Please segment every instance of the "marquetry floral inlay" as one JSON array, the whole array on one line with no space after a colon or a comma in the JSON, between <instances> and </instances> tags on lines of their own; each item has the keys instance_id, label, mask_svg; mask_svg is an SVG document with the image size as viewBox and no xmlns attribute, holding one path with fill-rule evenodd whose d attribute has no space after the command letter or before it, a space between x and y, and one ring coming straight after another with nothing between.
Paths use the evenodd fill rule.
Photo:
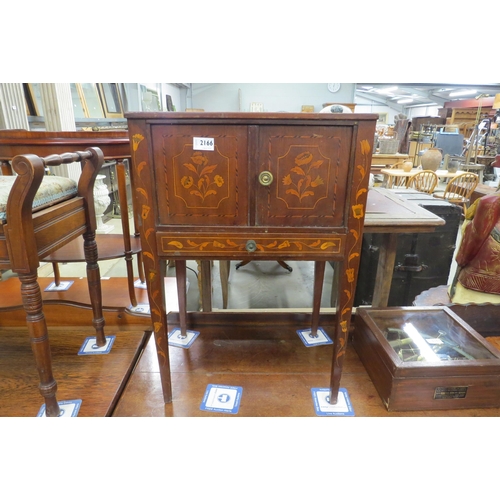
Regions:
<instances>
[{"instance_id":1,"label":"marquetry floral inlay","mask_svg":"<svg viewBox=\"0 0 500 500\"><path fill-rule=\"evenodd\" d=\"M314 189L324 183L323 179L318 175L317 170L323 163L323 160L317 160L313 161L314 157L311 152L303 152L295 157L295 165L290 171L282 180L284 186L289 186L285 193L294 196L295 196L301 201L305 198L316 194Z\"/></svg>"},{"instance_id":2,"label":"marquetry floral inlay","mask_svg":"<svg viewBox=\"0 0 500 500\"><path fill-rule=\"evenodd\" d=\"M209 165L209 158L204 154L200 152L194 152L190 163L184 163L183 166L190 172L181 178L181 185L188 190L190 194L201 198L202 202L208 197L218 194L217 189L224 185L224 178L219 175L212 175L218 164Z\"/></svg>"},{"instance_id":3,"label":"marquetry floral inlay","mask_svg":"<svg viewBox=\"0 0 500 500\"><path fill-rule=\"evenodd\" d=\"M265 244L261 243L256 244L257 251L281 251L286 248L291 248L292 251L305 251L309 250L317 252L319 250L338 253L341 247L341 238L333 238L330 240L323 240L319 239L311 242L303 240L275 240L270 243ZM218 240L200 240L186 239L185 242L177 240L168 240L165 245L181 250L185 248L200 251L205 251L215 249L224 249L231 250L246 251L246 240L238 242L228 239L220 241Z\"/></svg>"},{"instance_id":4,"label":"marquetry floral inlay","mask_svg":"<svg viewBox=\"0 0 500 500\"><path fill-rule=\"evenodd\" d=\"M348 330L352 308L353 296L357 279L357 271L359 264L360 254L358 250L361 236L362 236L362 221L364 218L364 204L358 202L362 196L367 193L367 189L360 187L369 171L370 167L370 163L371 147L367 139L360 142L360 149L363 159L364 165L358 164L356 167L358 171L355 181L357 180L357 186L355 189L355 203L351 207L352 214L353 218L358 220L357 227L351 225L347 263L345 271L348 285L348 287L342 291L345 295L345 304L340 311L340 327L342 335L339 335L338 342L338 350L336 356L337 360L346 354Z\"/></svg>"}]
</instances>

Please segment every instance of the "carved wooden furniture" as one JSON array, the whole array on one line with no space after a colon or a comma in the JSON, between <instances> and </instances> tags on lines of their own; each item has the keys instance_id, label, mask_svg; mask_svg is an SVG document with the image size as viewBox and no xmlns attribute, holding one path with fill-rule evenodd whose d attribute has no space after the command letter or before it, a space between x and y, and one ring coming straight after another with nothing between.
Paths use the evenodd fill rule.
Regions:
<instances>
[{"instance_id":1,"label":"carved wooden furniture","mask_svg":"<svg viewBox=\"0 0 500 500\"><path fill-rule=\"evenodd\" d=\"M478 175L470 172L465 172L454 176L447 184L444 192L434 193L434 197L443 199L451 203L462 205L465 214L470 201L471 196L478 184L479 180Z\"/></svg>"},{"instance_id":2,"label":"carved wooden furniture","mask_svg":"<svg viewBox=\"0 0 500 500\"><path fill-rule=\"evenodd\" d=\"M96 344L102 347L105 343L99 269L97 261L97 248L95 240L95 229L96 225L93 194L94 181L104 160L102 153L99 148L89 148L85 151L51 156L44 158L29 154L16 156L12 163L16 176L9 193L5 211L0 226L0 269L13 269L21 281L21 294L27 318L27 324L40 381L40 392L45 399L47 416L59 416L59 407L56 397L57 385L52 373L49 341L45 319L43 314L41 292L37 280L37 269L41 260L52 252L83 235L85 260L87 264L87 276L96 332ZM53 192L38 203L37 198L45 181L52 181L45 173L45 167L82 161L82 174L75 193L66 193L61 197Z\"/></svg>"},{"instance_id":3,"label":"carved wooden furniture","mask_svg":"<svg viewBox=\"0 0 500 500\"><path fill-rule=\"evenodd\" d=\"M312 308L311 335L317 335L325 261L338 261L340 270L338 311L334 334L334 351L330 389L332 404L336 403L345 352L358 266L376 118L373 114L232 113L127 113L131 141L134 189L141 215L141 236L151 313L156 339L164 399L168 403L172 399L168 351L168 330L163 292L166 259L176 259L181 335L186 335L186 259L212 260L315 260L314 302Z\"/></svg>"},{"instance_id":4,"label":"carved wooden furniture","mask_svg":"<svg viewBox=\"0 0 500 500\"><path fill-rule=\"evenodd\" d=\"M105 161L116 161L117 180L122 229L122 235L116 234L96 234L96 240L98 248L99 260L109 260L124 257L126 262L127 270L129 295L132 306L137 306L137 300L134 284L133 255L137 256L139 279L145 281L143 270L141 250L137 219L138 210L134 210L135 232L131 236L128 214L128 205L126 183L127 168L124 161L130 159L130 145L127 131L71 132L34 132L22 130L0 130L0 159L2 163L2 170L5 175L11 173L10 161L15 155L30 153L45 156L65 150L82 150L88 147L95 146L102 150ZM75 240L54 252L44 257L44 261L53 263L56 284L59 280L58 263L67 262L85 262L81 241Z\"/></svg>"}]
</instances>

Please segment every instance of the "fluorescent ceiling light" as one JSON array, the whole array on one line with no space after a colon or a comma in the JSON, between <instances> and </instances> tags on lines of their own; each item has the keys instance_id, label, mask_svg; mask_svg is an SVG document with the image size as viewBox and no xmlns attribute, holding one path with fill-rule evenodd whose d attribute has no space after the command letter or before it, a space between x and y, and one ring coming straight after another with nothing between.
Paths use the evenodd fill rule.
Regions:
<instances>
[{"instance_id":1,"label":"fluorescent ceiling light","mask_svg":"<svg viewBox=\"0 0 500 500\"><path fill-rule=\"evenodd\" d=\"M390 87L383 89L377 89L378 94L379 93L383 93L383 94L392 92L398 89L398 87L396 86L392 87Z\"/></svg>"},{"instance_id":2,"label":"fluorescent ceiling light","mask_svg":"<svg viewBox=\"0 0 500 500\"><path fill-rule=\"evenodd\" d=\"M448 97L452 97L465 95L469 95L477 93L477 91L475 90L465 90L461 91L451 92Z\"/></svg>"},{"instance_id":3,"label":"fluorescent ceiling light","mask_svg":"<svg viewBox=\"0 0 500 500\"><path fill-rule=\"evenodd\" d=\"M413 99L409 98L405 99L401 99L396 102L399 104L401 104L413 102Z\"/></svg>"}]
</instances>

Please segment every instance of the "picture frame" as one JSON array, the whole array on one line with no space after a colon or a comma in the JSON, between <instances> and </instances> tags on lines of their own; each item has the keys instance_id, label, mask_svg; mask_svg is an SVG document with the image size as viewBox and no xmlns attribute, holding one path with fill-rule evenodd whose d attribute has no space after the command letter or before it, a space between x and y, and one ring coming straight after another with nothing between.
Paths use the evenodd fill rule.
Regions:
<instances>
[{"instance_id":1,"label":"picture frame","mask_svg":"<svg viewBox=\"0 0 500 500\"><path fill-rule=\"evenodd\" d=\"M387 112L381 112L383 113L378 113L379 115L379 119L378 117L377 123L387 124L388 122L388 114Z\"/></svg>"},{"instance_id":2,"label":"picture frame","mask_svg":"<svg viewBox=\"0 0 500 500\"><path fill-rule=\"evenodd\" d=\"M83 106L86 118L105 118L104 111L96 83L80 83L76 84Z\"/></svg>"},{"instance_id":3,"label":"picture frame","mask_svg":"<svg viewBox=\"0 0 500 500\"><path fill-rule=\"evenodd\" d=\"M23 88L25 97L27 112L29 116L43 116L43 108L40 90L39 83L23 83Z\"/></svg>"},{"instance_id":4,"label":"picture frame","mask_svg":"<svg viewBox=\"0 0 500 500\"><path fill-rule=\"evenodd\" d=\"M98 83L97 86L99 93L104 112L105 118L124 118L122 102L120 95L119 87L119 83Z\"/></svg>"}]
</instances>

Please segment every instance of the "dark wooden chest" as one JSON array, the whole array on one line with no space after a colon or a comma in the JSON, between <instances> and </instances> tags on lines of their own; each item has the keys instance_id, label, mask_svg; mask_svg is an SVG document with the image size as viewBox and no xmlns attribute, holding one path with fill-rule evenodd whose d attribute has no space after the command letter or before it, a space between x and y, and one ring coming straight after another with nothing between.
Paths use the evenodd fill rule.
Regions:
<instances>
[{"instance_id":1,"label":"dark wooden chest","mask_svg":"<svg viewBox=\"0 0 500 500\"><path fill-rule=\"evenodd\" d=\"M387 306L411 306L415 297L424 291L447 283L456 243L457 234L461 223L462 211L460 207L441 200L434 199L430 196L425 194L407 194L401 195L445 220L445 225L438 227L434 233L413 233L399 234L394 272ZM354 302L355 306L372 304L379 253L382 247L382 235L365 233L363 237L362 251L358 279L358 284Z\"/></svg>"}]
</instances>

